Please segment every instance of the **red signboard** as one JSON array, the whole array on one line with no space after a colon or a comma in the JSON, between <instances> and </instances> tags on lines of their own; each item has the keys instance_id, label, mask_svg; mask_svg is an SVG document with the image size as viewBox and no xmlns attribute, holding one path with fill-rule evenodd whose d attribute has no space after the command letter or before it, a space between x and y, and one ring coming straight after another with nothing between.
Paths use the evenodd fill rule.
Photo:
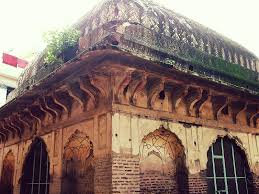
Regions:
<instances>
[{"instance_id":1,"label":"red signboard","mask_svg":"<svg viewBox=\"0 0 259 194\"><path fill-rule=\"evenodd\" d=\"M3 53L3 55L2 60L3 58L3 63L16 67L17 67L17 57L16 57L12 55L6 54L8 53Z\"/></svg>"},{"instance_id":2,"label":"red signboard","mask_svg":"<svg viewBox=\"0 0 259 194\"><path fill-rule=\"evenodd\" d=\"M18 58L18 57L5 53L4 52L2 57L3 61L2 62L9 65L16 67L25 68L27 66L28 62L28 61L21 59Z\"/></svg>"}]
</instances>

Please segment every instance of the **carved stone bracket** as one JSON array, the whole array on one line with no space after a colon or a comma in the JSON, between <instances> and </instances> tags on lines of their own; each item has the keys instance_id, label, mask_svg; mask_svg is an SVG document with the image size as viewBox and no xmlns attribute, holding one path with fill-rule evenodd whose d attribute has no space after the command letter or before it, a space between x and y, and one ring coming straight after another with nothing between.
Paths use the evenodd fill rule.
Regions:
<instances>
[{"instance_id":1,"label":"carved stone bracket","mask_svg":"<svg viewBox=\"0 0 259 194\"><path fill-rule=\"evenodd\" d=\"M54 103L56 102L54 101L52 96L46 96L45 99L46 105L48 108L49 109L55 113L58 119L60 119L62 115L62 107L58 104Z\"/></svg>"},{"instance_id":2,"label":"carved stone bracket","mask_svg":"<svg viewBox=\"0 0 259 194\"><path fill-rule=\"evenodd\" d=\"M214 119L217 120L218 120L219 116L224 108L228 105L228 102L227 97L223 96L212 96L212 103L213 111Z\"/></svg>"},{"instance_id":3,"label":"carved stone bracket","mask_svg":"<svg viewBox=\"0 0 259 194\"><path fill-rule=\"evenodd\" d=\"M257 113L258 115L259 110L258 105L254 104L248 104L247 107L246 111L247 125L253 127L255 126L254 117L256 117Z\"/></svg>"},{"instance_id":4,"label":"carved stone bracket","mask_svg":"<svg viewBox=\"0 0 259 194\"><path fill-rule=\"evenodd\" d=\"M147 92L148 96L148 106L149 108L153 108L154 107L154 103L158 96L160 92L164 90L164 86L165 80L161 79L153 79L155 80L151 80L149 84L148 82Z\"/></svg>"},{"instance_id":5,"label":"carved stone bracket","mask_svg":"<svg viewBox=\"0 0 259 194\"><path fill-rule=\"evenodd\" d=\"M178 85L177 87L176 85L172 92L172 112L176 112L176 110L181 101L184 97L185 96L187 95L189 86L182 86Z\"/></svg>"},{"instance_id":6,"label":"carved stone bracket","mask_svg":"<svg viewBox=\"0 0 259 194\"><path fill-rule=\"evenodd\" d=\"M192 116L194 116L198 118L200 115L200 109L204 103L208 100L209 95L209 91L205 90L202 90L200 97L201 98L198 98L196 102L193 105L190 110L191 117Z\"/></svg>"},{"instance_id":7,"label":"carved stone bracket","mask_svg":"<svg viewBox=\"0 0 259 194\"><path fill-rule=\"evenodd\" d=\"M35 120L36 123L35 124L34 130L36 131L41 128L42 124L41 118L34 114L33 114L29 108L24 109L25 113L26 111L30 117L34 120Z\"/></svg>"},{"instance_id":8,"label":"carved stone bracket","mask_svg":"<svg viewBox=\"0 0 259 194\"><path fill-rule=\"evenodd\" d=\"M80 89L85 92L85 95L89 96L89 101L91 101L93 107L92 108L98 107L97 106L99 102L98 90L92 85L89 79L90 78L80 78L79 81Z\"/></svg>"},{"instance_id":9,"label":"carved stone bracket","mask_svg":"<svg viewBox=\"0 0 259 194\"><path fill-rule=\"evenodd\" d=\"M246 106L247 105L243 102L239 101L232 101L230 104L230 110L233 122L233 123L237 123L237 116Z\"/></svg>"},{"instance_id":10,"label":"carved stone bracket","mask_svg":"<svg viewBox=\"0 0 259 194\"><path fill-rule=\"evenodd\" d=\"M67 94L66 94L63 92L58 92L60 93L53 92L51 95L53 99L54 103L55 103L63 109L64 113L68 115L69 118L71 116L72 104L71 100L67 98Z\"/></svg>"},{"instance_id":11,"label":"carved stone bracket","mask_svg":"<svg viewBox=\"0 0 259 194\"><path fill-rule=\"evenodd\" d=\"M11 134L13 138L15 137L17 133L16 129L15 129L11 127L10 128L10 124L9 126L7 122L6 121L8 120L4 120L4 121L1 126L2 126L3 129L10 132L8 133Z\"/></svg>"},{"instance_id":12,"label":"carved stone bracket","mask_svg":"<svg viewBox=\"0 0 259 194\"><path fill-rule=\"evenodd\" d=\"M196 112L192 110L194 109L194 105L200 100L202 96L202 92L200 88L196 88L190 87L187 94L184 98L184 99L186 106L186 111L188 116L191 116L192 114L192 112Z\"/></svg>"},{"instance_id":13,"label":"carved stone bracket","mask_svg":"<svg viewBox=\"0 0 259 194\"><path fill-rule=\"evenodd\" d=\"M81 108L85 111L86 109L87 102L87 98L84 93L80 90L79 85L77 88L76 84L67 84L67 91L70 96L71 97L76 101L78 102Z\"/></svg>"},{"instance_id":14,"label":"carved stone bracket","mask_svg":"<svg viewBox=\"0 0 259 194\"><path fill-rule=\"evenodd\" d=\"M53 123L55 122L58 117L59 119L59 115L58 112L54 110L50 107L49 106L46 101L45 97L44 96L41 98L39 98L39 102L41 105L42 109L49 113L51 116L52 114L53 122Z\"/></svg>"},{"instance_id":15,"label":"carved stone bracket","mask_svg":"<svg viewBox=\"0 0 259 194\"><path fill-rule=\"evenodd\" d=\"M90 79L90 83L99 91L99 99L102 99L103 104L104 103L108 100L110 91L109 92L110 85L110 81L108 77L104 75L92 75L88 78Z\"/></svg>"},{"instance_id":16,"label":"carved stone bracket","mask_svg":"<svg viewBox=\"0 0 259 194\"><path fill-rule=\"evenodd\" d=\"M115 102L121 103L125 103L126 101L125 96L126 98L127 89L128 91L129 84L131 80L131 76L133 71L134 70L130 69L124 72L119 74L115 74L114 87L114 98Z\"/></svg>"},{"instance_id":17,"label":"carved stone bracket","mask_svg":"<svg viewBox=\"0 0 259 194\"><path fill-rule=\"evenodd\" d=\"M138 95L139 95L144 92L145 92L145 87L147 83L147 74L143 73L142 75L141 73L140 79L136 80L135 84L130 88L131 96L130 94L129 100L132 105L134 105L138 106Z\"/></svg>"}]
</instances>

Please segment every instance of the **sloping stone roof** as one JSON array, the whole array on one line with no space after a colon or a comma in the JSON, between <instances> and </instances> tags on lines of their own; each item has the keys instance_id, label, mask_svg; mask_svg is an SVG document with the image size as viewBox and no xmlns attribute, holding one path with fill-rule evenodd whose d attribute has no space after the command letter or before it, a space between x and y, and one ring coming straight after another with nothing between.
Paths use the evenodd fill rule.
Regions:
<instances>
[{"instance_id":1,"label":"sloping stone roof","mask_svg":"<svg viewBox=\"0 0 259 194\"><path fill-rule=\"evenodd\" d=\"M130 52L138 56L149 60L158 61L188 72L191 70L193 74L219 80L223 80L234 85L250 88L259 92L259 78L258 74L259 68L259 61L257 57L239 44L194 21L156 4L149 0L105 0L82 18L75 26L81 29L82 33L79 44L80 51L84 51L97 45L109 43L124 51ZM49 67L45 68L40 57L34 64L29 67L21 77L18 85L21 86L31 78L42 73L50 72L57 67ZM109 39L110 35L114 38Z\"/></svg>"}]
</instances>

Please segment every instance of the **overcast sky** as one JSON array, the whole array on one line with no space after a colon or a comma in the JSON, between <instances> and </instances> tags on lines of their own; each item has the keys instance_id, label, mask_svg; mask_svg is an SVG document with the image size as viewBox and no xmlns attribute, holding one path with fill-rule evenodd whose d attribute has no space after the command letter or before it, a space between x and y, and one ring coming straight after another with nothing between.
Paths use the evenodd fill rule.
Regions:
<instances>
[{"instance_id":1,"label":"overcast sky","mask_svg":"<svg viewBox=\"0 0 259 194\"><path fill-rule=\"evenodd\" d=\"M18 55L21 54L32 51L38 51L45 47L42 41L42 33L51 29L69 25L73 23L101 0L0 0L0 51L15 51ZM160 3L173 10L211 28L237 42L244 46L259 57L259 0L156 0Z\"/></svg>"}]
</instances>

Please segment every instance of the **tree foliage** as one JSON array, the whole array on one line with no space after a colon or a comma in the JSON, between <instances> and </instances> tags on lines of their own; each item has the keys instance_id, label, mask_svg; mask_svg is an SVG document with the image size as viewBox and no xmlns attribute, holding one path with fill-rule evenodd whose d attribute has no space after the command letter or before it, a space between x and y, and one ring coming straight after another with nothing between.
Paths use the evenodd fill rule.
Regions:
<instances>
[{"instance_id":1,"label":"tree foliage","mask_svg":"<svg viewBox=\"0 0 259 194\"><path fill-rule=\"evenodd\" d=\"M44 33L43 38L45 43L47 44L46 49L46 54L44 58L44 63L49 64L58 63L62 63L63 61L61 57L61 55L64 51L70 47L73 47L77 45L79 37L80 37L80 31L76 29L72 28L65 28L67 29L62 29L50 31Z\"/></svg>"}]
</instances>

